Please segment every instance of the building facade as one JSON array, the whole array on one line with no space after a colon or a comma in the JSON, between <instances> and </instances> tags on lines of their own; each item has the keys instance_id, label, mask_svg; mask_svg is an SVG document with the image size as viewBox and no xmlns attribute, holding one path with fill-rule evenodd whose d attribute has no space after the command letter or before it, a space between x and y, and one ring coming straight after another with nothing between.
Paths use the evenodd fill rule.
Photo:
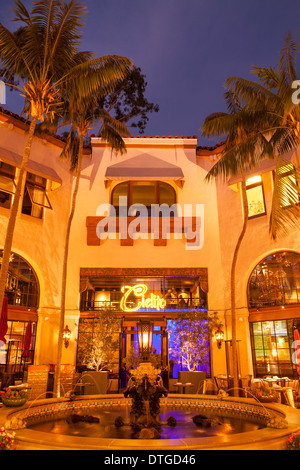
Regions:
<instances>
[{"instance_id":1,"label":"building facade","mask_svg":"<svg viewBox=\"0 0 300 470\"><path fill-rule=\"evenodd\" d=\"M62 362L82 369L85 364L83 345L95 330L95 320L102 311L112 311L122 319L118 345L113 362L113 373L118 374L129 351L137 348L137 322L142 319L151 321L153 328L153 346L164 367L172 365L175 376L184 365L175 359L172 326L178 312L217 312L224 331L224 344L219 348L214 338L209 342L205 362L198 367L211 377L228 372L231 334L230 291L230 269L234 250L243 222L243 214L239 178L207 183L204 178L220 154L222 145L211 148L199 147L197 137L142 137L125 138L127 153L117 156L101 138L91 137L91 148L86 148L70 242L66 299L66 324L71 332L69 346L63 349ZM74 178L69 171L69 162L59 159L64 142L59 136L46 136L35 137L14 237L6 294L9 303L7 343L1 343L0 367L3 373L23 372L29 364L56 364L63 253ZM294 363L293 332L300 318L299 298L300 264L299 231L294 229L286 236L275 241L271 240L268 227L273 189L273 166L268 162L248 175L247 191L250 214L246 235L241 247L237 267L237 328L239 344L239 365L241 375L262 375L296 376L298 367ZM2 249L17 175L26 140L27 123L19 117L1 109L0 116L0 238ZM26 326L30 321L32 329L31 356L25 360L22 355ZM165 209L165 222L150 210L153 205ZM290 156L291 166L299 166L299 154L297 150Z\"/></svg>"}]
</instances>

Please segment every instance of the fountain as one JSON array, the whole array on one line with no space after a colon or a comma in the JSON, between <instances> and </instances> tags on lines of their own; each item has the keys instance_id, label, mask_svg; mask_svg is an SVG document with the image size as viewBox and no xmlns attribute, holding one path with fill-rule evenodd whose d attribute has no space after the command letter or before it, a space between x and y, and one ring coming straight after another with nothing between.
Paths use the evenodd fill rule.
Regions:
<instances>
[{"instance_id":1,"label":"fountain","mask_svg":"<svg viewBox=\"0 0 300 470\"><path fill-rule=\"evenodd\" d=\"M158 370L154 369L151 363L141 363L139 367L134 371L130 379L127 389L124 394L125 398L130 397L132 400L130 415L130 424L135 430L139 431L138 438L159 438L160 436L157 430L161 424L160 417L160 398L167 395L167 391L164 387ZM148 431L142 430L147 429Z\"/></svg>"},{"instance_id":2,"label":"fountain","mask_svg":"<svg viewBox=\"0 0 300 470\"><path fill-rule=\"evenodd\" d=\"M202 449L273 449L284 448L288 435L300 428L300 411L286 405L266 403L260 404L255 397L247 398L229 397L225 392L218 395L178 394L168 393L161 383L157 370L144 364L133 371L131 379L124 394L94 395L78 395L70 394L62 398L49 398L42 400L35 400L18 409L0 409L0 426L15 430L17 449L122 449L126 450L147 449L157 450Z\"/></svg>"}]
</instances>

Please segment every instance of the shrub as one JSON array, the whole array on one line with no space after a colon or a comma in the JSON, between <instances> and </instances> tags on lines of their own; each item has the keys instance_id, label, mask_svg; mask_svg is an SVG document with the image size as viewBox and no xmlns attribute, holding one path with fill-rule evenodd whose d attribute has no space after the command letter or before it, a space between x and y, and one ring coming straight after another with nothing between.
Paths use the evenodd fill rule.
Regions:
<instances>
[{"instance_id":1,"label":"shrub","mask_svg":"<svg viewBox=\"0 0 300 470\"><path fill-rule=\"evenodd\" d=\"M300 450L300 431L290 435L287 440L287 450Z\"/></svg>"}]
</instances>

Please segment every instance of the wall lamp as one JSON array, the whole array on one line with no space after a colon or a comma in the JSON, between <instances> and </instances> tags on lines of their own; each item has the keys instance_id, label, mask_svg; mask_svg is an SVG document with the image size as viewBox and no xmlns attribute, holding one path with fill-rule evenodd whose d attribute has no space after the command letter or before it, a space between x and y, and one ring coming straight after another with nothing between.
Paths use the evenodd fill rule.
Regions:
<instances>
[{"instance_id":1,"label":"wall lamp","mask_svg":"<svg viewBox=\"0 0 300 470\"><path fill-rule=\"evenodd\" d=\"M215 337L218 349L221 349L222 344L224 340L224 333L222 329L221 330L221 325L220 325L215 333Z\"/></svg>"},{"instance_id":2,"label":"wall lamp","mask_svg":"<svg viewBox=\"0 0 300 470\"><path fill-rule=\"evenodd\" d=\"M63 336L64 344L65 348L68 348L71 336L71 331L68 327L68 325L66 325L63 331Z\"/></svg>"}]
</instances>

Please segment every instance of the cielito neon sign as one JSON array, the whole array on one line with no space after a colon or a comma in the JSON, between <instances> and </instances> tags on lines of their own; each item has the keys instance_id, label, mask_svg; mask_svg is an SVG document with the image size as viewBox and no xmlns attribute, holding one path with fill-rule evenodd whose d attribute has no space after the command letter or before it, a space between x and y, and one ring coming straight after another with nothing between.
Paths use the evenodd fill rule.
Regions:
<instances>
[{"instance_id":1,"label":"cielito neon sign","mask_svg":"<svg viewBox=\"0 0 300 470\"><path fill-rule=\"evenodd\" d=\"M133 286L122 286L121 291L124 295L121 300L120 307L123 311L128 312L133 312L143 308L160 310L165 308L166 304L165 300L159 296L152 293L151 292L150 297L145 298L145 295L148 290L148 286L142 284L138 284ZM135 297L141 298L135 307L128 305L128 299L129 295L134 293Z\"/></svg>"}]
</instances>

